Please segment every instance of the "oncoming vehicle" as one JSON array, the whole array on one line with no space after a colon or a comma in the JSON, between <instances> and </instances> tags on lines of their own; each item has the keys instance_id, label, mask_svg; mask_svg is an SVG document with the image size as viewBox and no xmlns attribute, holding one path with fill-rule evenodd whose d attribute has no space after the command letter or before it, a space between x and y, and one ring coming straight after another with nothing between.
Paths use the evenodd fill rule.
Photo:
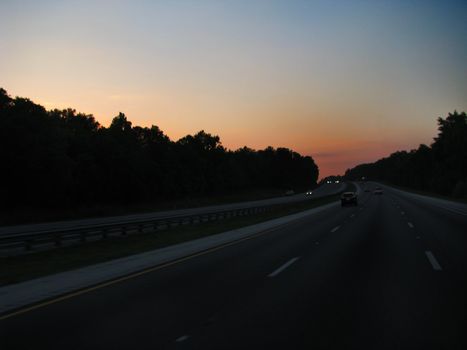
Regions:
<instances>
[{"instance_id":1,"label":"oncoming vehicle","mask_svg":"<svg viewBox=\"0 0 467 350\"><path fill-rule=\"evenodd\" d=\"M376 195L382 195L383 193L383 191L381 187L377 187L374 191L373 193Z\"/></svg>"},{"instance_id":2,"label":"oncoming vehicle","mask_svg":"<svg viewBox=\"0 0 467 350\"><path fill-rule=\"evenodd\" d=\"M306 194L307 196L312 195L313 192L311 190L307 190L309 191L306 191Z\"/></svg>"},{"instance_id":3,"label":"oncoming vehicle","mask_svg":"<svg viewBox=\"0 0 467 350\"><path fill-rule=\"evenodd\" d=\"M354 192L343 192L341 196L341 204L342 206L349 205L358 205L358 201L357 194Z\"/></svg>"}]
</instances>

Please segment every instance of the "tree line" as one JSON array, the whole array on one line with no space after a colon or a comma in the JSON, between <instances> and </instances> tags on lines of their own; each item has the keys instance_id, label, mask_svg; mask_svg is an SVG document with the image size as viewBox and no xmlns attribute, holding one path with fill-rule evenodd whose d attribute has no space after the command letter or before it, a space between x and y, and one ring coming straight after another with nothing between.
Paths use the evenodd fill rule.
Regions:
<instances>
[{"instance_id":1,"label":"tree line","mask_svg":"<svg viewBox=\"0 0 467 350\"><path fill-rule=\"evenodd\" d=\"M460 198L467 198L467 116L465 112L460 113L455 111L444 118L437 118L438 134L430 146L422 144L416 149L408 151L398 151L373 163L359 165L346 171L345 178L355 180L364 178L372 180L379 180L398 185L420 190L435 192L444 195Z\"/></svg>"},{"instance_id":2,"label":"tree line","mask_svg":"<svg viewBox=\"0 0 467 350\"><path fill-rule=\"evenodd\" d=\"M134 126L122 112L115 117L109 127L101 126L92 115L77 113L74 109L48 110L26 98L11 98L4 89L0 89L0 155L2 162L0 181L1 206L8 209L26 207L70 208L99 203L106 204L128 204L142 202L154 202L193 196L206 196L261 189L302 189L315 186L318 176L318 168L313 159L286 148L268 148L258 151L245 147L232 151L223 147L219 137L203 131L173 141L156 126L146 127Z\"/></svg>"}]
</instances>

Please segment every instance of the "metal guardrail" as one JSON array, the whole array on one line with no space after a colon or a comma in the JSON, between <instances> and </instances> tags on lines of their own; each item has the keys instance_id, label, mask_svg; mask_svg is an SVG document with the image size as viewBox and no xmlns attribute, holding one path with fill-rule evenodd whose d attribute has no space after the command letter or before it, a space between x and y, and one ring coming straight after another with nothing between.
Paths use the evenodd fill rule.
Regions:
<instances>
[{"instance_id":1,"label":"metal guardrail","mask_svg":"<svg viewBox=\"0 0 467 350\"><path fill-rule=\"evenodd\" d=\"M284 204L273 204L273 205L226 210L195 214L161 218L140 221L128 223L119 223L96 225L82 228L62 229L49 230L36 232L5 234L0 236L0 252L4 253L8 252L12 253L27 252L39 247L46 247L50 248L63 246L73 243L84 243L88 241L94 241L114 237L125 236L134 234L155 233L162 231L169 230L173 227L185 225L192 225L221 220L234 217L245 216L272 211L276 207L282 206Z\"/></svg>"},{"instance_id":2,"label":"metal guardrail","mask_svg":"<svg viewBox=\"0 0 467 350\"><path fill-rule=\"evenodd\" d=\"M201 223L221 220L234 217L244 216L267 212L306 200L304 196L303 200L292 202L271 203L262 205L213 210L214 211L180 214L154 218L146 218L124 222L95 224L77 227L67 228L59 228L29 232L20 232L4 233L0 234L0 256L16 255L29 252L40 248L44 249L64 246L76 243L84 243L88 241L93 241L106 239L110 237L122 237L135 234L152 233L168 230L176 226L201 224ZM315 199L333 195L341 192L344 188L340 188L336 193L330 193L316 197Z\"/></svg>"}]
</instances>

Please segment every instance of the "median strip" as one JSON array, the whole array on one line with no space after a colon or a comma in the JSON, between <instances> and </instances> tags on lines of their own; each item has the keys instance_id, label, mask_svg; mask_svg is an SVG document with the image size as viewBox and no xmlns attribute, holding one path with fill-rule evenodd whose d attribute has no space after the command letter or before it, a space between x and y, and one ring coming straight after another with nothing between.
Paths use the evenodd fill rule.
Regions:
<instances>
[{"instance_id":1,"label":"median strip","mask_svg":"<svg viewBox=\"0 0 467 350\"><path fill-rule=\"evenodd\" d=\"M230 217L220 220L193 225L179 225L166 230L146 231L140 234L107 238L101 240L41 251L32 252L28 254L13 256L0 257L0 286L24 281L30 279L109 261L174 245L189 241L219 234L225 232L291 215L320 207L324 207L328 204L336 201L339 196L332 196L284 205L273 210L260 213L254 215Z\"/></svg>"},{"instance_id":2,"label":"median strip","mask_svg":"<svg viewBox=\"0 0 467 350\"><path fill-rule=\"evenodd\" d=\"M252 239L276 230L297 220L304 219L309 216L337 206L339 202L335 201L326 205L248 226L163 248L106 262L56 274L0 288L0 320L31 311L67 299L140 276L144 274L150 273L175 264ZM8 315L8 311L14 311Z\"/></svg>"}]
</instances>

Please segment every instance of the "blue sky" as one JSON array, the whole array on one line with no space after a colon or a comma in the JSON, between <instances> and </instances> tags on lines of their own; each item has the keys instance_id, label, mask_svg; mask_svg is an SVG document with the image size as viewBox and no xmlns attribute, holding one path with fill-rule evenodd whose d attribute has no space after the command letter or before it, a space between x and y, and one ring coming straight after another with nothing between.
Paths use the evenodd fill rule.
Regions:
<instances>
[{"instance_id":1,"label":"blue sky","mask_svg":"<svg viewBox=\"0 0 467 350\"><path fill-rule=\"evenodd\" d=\"M158 125L173 139L204 129L218 135L227 147L234 148L246 145L255 148L284 146L315 157L324 175L343 171L357 163L376 159L398 149L416 147L420 142L429 143L436 132L436 118L454 110L467 110L467 1L11 1L0 2L0 29L4 35L0 45L0 85L13 95L27 96L49 108L71 107L92 114L105 126L119 111L123 111L137 125Z\"/></svg>"}]
</instances>

